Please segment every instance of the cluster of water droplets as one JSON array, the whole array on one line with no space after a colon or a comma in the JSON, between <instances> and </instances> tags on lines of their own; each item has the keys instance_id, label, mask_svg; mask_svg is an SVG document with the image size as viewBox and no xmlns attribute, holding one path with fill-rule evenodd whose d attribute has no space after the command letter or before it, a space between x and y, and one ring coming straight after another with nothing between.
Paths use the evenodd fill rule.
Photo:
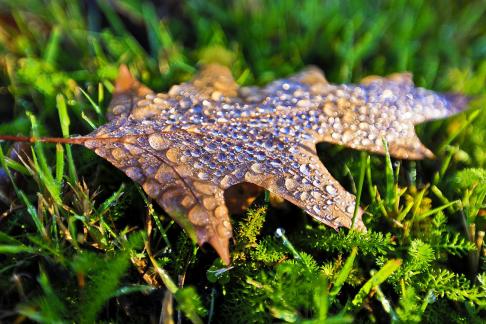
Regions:
<instances>
[{"instance_id":1,"label":"cluster of water droplets","mask_svg":"<svg viewBox=\"0 0 486 324\"><path fill-rule=\"evenodd\" d=\"M270 174L282 179L286 194L308 206L309 212L320 215L337 201L338 188L330 182L331 177L318 161L311 163L299 161L296 157L302 154L302 141L313 141L313 133L323 133L329 129L339 130L339 118L335 117L330 126L328 117L323 111L323 96L311 94L309 86L292 80L279 80L261 89L253 88L254 94L247 92L248 97L252 96L262 98L260 102L246 102L244 98L227 98L222 96L217 100L200 98L194 92L180 93L172 98L165 95L149 95L137 105L141 108L155 105L161 113L142 120L131 118L123 122L129 136L158 132L168 126L172 127L162 136L167 140L162 144L157 141L147 142L150 146L164 156L170 162L191 165L195 179L212 182L224 187L246 180L249 173L255 176ZM328 102L332 103L345 97L346 92L328 93ZM198 127L197 133L179 132L173 130L184 130L195 125Z\"/></svg>"},{"instance_id":2,"label":"cluster of water droplets","mask_svg":"<svg viewBox=\"0 0 486 324\"><path fill-rule=\"evenodd\" d=\"M442 95L420 87L415 87L411 81L404 81L400 82L383 79L377 79L365 87L370 102L379 102L385 105L392 107L393 112L397 113L397 119L409 120L416 124L427 120L445 117L454 113L461 107L456 107L453 101L446 95Z\"/></svg>"}]
</instances>

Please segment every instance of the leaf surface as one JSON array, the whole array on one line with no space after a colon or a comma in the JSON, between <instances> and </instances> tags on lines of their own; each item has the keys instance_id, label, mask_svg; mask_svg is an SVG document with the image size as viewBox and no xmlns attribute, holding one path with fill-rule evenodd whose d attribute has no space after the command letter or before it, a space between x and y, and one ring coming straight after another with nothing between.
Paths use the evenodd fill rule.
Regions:
<instances>
[{"instance_id":1,"label":"leaf surface","mask_svg":"<svg viewBox=\"0 0 486 324\"><path fill-rule=\"evenodd\" d=\"M414 124L451 115L463 111L468 99L459 95L440 94L415 86L409 73L396 74L386 77L368 77L359 84L331 85L319 69L312 67L286 79L277 80L264 87L247 87L239 88L228 69L218 65L208 65L190 82L173 86L168 93L155 93L134 78L125 66L121 66L113 98L108 110L109 122L88 135L72 139L72 143L83 144L124 172L132 179L141 184L146 193L155 200L200 244L209 241L227 265L230 261L228 242L232 235L231 223L224 197L224 191L235 184L250 183L266 189L297 205L318 221L334 228L351 226L356 198L344 189L331 175L317 157L315 144L323 141L384 154L384 141L389 144L389 154L397 158L420 159L434 156L420 141L414 131ZM360 230L366 230L360 208L354 226Z\"/></svg>"}]
</instances>

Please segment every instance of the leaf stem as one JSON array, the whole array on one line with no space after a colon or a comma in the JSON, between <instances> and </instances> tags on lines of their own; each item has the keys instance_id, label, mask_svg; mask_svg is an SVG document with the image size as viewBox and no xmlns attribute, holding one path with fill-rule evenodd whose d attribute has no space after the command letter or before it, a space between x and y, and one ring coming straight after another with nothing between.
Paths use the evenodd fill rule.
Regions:
<instances>
[{"instance_id":1,"label":"leaf stem","mask_svg":"<svg viewBox=\"0 0 486 324\"><path fill-rule=\"evenodd\" d=\"M37 143L41 142L46 143L50 143L73 144L82 144L90 138L84 137L66 138L44 137L37 138L37 137L16 136L6 135L0 135L0 141L11 141L20 142Z\"/></svg>"}]
</instances>

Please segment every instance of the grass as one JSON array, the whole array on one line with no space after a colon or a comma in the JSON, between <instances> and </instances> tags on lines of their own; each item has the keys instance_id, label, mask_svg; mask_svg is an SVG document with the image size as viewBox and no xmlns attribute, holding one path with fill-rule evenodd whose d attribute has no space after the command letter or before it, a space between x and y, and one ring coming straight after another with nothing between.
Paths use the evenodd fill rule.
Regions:
<instances>
[{"instance_id":1,"label":"grass","mask_svg":"<svg viewBox=\"0 0 486 324\"><path fill-rule=\"evenodd\" d=\"M486 84L486 6L483 1L442 1L440 6L424 0L402 1L202 1L194 0L156 5L147 1L2 1L0 7L0 134L68 137L73 134L85 134L105 122L104 114L119 64L126 63L142 82L159 91L166 91L171 85L192 78L200 63L217 62L230 66L239 84L262 84L311 64L320 66L332 82L356 82L365 75L411 70L418 85L440 91L457 91L474 97L470 110L456 117L418 126L419 135L438 157L431 161L400 161L322 144L317 149L330 172L351 191L358 193L368 231L364 234L342 229L338 232L322 227L294 207L276 208L262 196L244 216L233 216L235 238L232 268L226 270L211 249L197 247L172 220L123 174L84 148L39 143L20 148L31 153L28 159L12 152L13 145L2 143L0 153L0 321L79 322L154 322L172 317L196 323L223 322L242 323L279 321L317 323L327 322L482 322L486 315L485 215L486 179L486 109Z\"/></svg>"}]
</instances>

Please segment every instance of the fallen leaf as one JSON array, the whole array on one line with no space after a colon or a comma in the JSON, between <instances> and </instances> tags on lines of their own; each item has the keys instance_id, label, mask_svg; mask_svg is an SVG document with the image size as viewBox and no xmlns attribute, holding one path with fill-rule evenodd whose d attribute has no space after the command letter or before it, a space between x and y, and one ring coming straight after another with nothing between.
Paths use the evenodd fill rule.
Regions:
<instances>
[{"instance_id":1,"label":"fallen leaf","mask_svg":"<svg viewBox=\"0 0 486 324\"><path fill-rule=\"evenodd\" d=\"M218 65L208 65L190 82L174 86L166 93L155 93L133 78L126 67L122 66L108 114L111 121L85 136L62 141L84 145L122 170L133 180L141 184L146 193L155 200L200 244L209 242L227 265L230 261L229 246L232 229L224 196L225 190L236 184L247 182L266 189L299 206L318 221L334 228L351 226L356 198L344 189L330 174L316 155L316 143L323 141L384 154L383 140L388 141L390 154L398 158L418 159L434 156L420 141L414 132L414 125L429 120L445 117L462 111L467 103L465 97L458 95L446 95L415 87L410 74L397 74L386 77L369 77L357 85L335 85L328 83L321 71L312 67L286 79L277 80L262 88L254 87L239 88L228 69ZM365 230L360 209L354 226L359 230Z\"/></svg>"}]
</instances>

